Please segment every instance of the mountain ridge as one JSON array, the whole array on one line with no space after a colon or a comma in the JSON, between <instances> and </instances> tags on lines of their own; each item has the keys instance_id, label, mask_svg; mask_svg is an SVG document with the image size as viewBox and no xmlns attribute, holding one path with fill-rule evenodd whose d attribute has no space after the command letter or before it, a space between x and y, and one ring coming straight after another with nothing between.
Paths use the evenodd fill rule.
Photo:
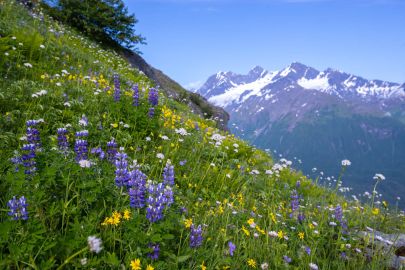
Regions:
<instances>
[{"instance_id":1,"label":"mountain ridge","mask_svg":"<svg viewBox=\"0 0 405 270\"><path fill-rule=\"evenodd\" d=\"M354 75L331 68L328 68L323 71L319 71L312 67L307 66L298 62L294 62L285 68L279 71L268 71L258 65L253 68L245 75L242 75L231 72L219 72L209 77L205 84L196 90L215 104L222 105L215 100L214 96L224 92L224 88L230 91L229 88L244 84L250 83L272 73L272 78L265 87L269 88L274 84L284 84L284 87L294 87L309 90L315 90L343 98L358 98L365 99L400 97L405 98L404 84L379 80L368 80L360 76Z\"/></svg>"}]
</instances>

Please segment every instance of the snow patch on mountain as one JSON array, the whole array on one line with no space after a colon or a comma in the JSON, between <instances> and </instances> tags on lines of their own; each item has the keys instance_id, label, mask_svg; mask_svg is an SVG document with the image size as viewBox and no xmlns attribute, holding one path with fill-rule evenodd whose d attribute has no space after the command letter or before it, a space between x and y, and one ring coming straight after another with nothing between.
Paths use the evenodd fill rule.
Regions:
<instances>
[{"instance_id":1,"label":"snow patch on mountain","mask_svg":"<svg viewBox=\"0 0 405 270\"><path fill-rule=\"evenodd\" d=\"M324 74L322 73L317 76L317 77L313 79L309 79L303 78L299 79L297 83L302 87L306 89L323 90L328 89L330 86L329 81L327 76L323 76Z\"/></svg>"},{"instance_id":2,"label":"snow patch on mountain","mask_svg":"<svg viewBox=\"0 0 405 270\"><path fill-rule=\"evenodd\" d=\"M228 89L223 93L219 95L211 97L208 100L214 104L220 106L225 107L229 105L234 102L239 104L242 103L252 96L262 96L261 89L270 83L277 73L278 72L271 72L273 73L268 73L264 76L253 82L239 85L231 84L235 87Z\"/></svg>"},{"instance_id":3,"label":"snow patch on mountain","mask_svg":"<svg viewBox=\"0 0 405 270\"><path fill-rule=\"evenodd\" d=\"M281 71L279 74L281 77L285 77L289 75L292 72L296 73L296 70L290 66L288 66L288 67Z\"/></svg>"}]
</instances>

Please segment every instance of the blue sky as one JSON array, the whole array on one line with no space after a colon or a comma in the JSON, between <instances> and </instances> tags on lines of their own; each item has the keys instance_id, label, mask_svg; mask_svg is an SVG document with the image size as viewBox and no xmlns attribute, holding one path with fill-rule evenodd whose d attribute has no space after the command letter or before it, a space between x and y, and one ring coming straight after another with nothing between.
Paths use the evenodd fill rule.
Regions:
<instances>
[{"instance_id":1,"label":"blue sky","mask_svg":"<svg viewBox=\"0 0 405 270\"><path fill-rule=\"evenodd\" d=\"M136 27L136 31L146 37L148 44L139 48L147 62L159 69L184 86L189 86L203 82L211 75L221 70L247 73L254 65L259 65L269 70L280 70L292 62L297 61L321 70L331 67L371 79L379 79L397 82L405 82L405 0L400 0L124 0L130 12L135 14L139 21Z\"/></svg>"}]
</instances>

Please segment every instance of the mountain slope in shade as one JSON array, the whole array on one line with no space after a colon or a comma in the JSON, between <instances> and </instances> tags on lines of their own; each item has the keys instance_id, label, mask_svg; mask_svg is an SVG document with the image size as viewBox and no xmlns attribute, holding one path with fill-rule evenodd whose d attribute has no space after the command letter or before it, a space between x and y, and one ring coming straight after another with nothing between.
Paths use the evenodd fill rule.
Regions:
<instances>
[{"instance_id":1,"label":"mountain slope in shade","mask_svg":"<svg viewBox=\"0 0 405 270\"><path fill-rule=\"evenodd\" d=\"M296 163L297 167L309 174L314 166L336 177L340 171L340 159L350 159L353 165L344 177L345 184L353 187L354 191L361 192L371 189L373 173L384 173L391 183L380 186L391 199L405 192L405 84L396 83L379 80L368 80L358 76L328 68L323 72L296 62L280 71L269 71L257 66L245 75L236 74L232 72L220 72L208 78L205 84L197 91L211 102L224 108L231 116L230 129L237 135L264 149L269 148L289 158L298 157L303 160L302 164Z\"/></svg>"}]
</instances>

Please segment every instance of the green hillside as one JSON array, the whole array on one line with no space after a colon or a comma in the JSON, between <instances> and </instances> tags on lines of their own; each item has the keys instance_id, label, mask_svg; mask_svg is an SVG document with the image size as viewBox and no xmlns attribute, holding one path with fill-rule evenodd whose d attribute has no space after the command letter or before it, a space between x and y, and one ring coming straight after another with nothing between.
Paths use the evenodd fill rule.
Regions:
<instances>
[{"instance_id":1,"label":"green hillside","mask_svg":"<svg viewBox=\"0 0 405 270\"><path fill-rule=\"evenodd\" d=\"M315 182L290 168L288 160L277 164L265 153L216 128L216 123L193 114L188 106L167 97L145 75L129 65L118 53L107 50L71 29L52 20L39 10L30 11L10 0L0 0L0 269L286 269L387 269L396 248L380 250L374 237L360 237L358 232L373 229L391 234L405 233L405 217L392 205L371 203L367 205L344 200L333 191L317 186Z\"/></svg>"}]
</instances>

